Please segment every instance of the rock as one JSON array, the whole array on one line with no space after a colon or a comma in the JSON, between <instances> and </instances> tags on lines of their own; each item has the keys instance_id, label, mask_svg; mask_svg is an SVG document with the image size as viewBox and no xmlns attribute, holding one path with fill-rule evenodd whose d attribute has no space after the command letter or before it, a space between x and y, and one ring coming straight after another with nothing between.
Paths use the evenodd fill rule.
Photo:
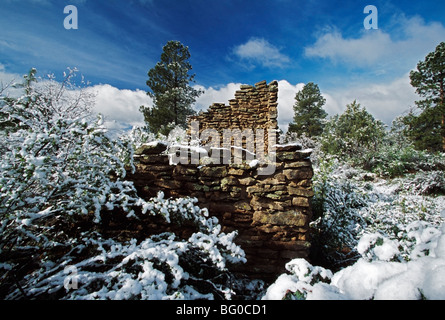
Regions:
<instances>
[{"instance_id":1,"label":"rock","mask_svg":"<svg viewBox=\"0 0 445 320\"><path fill-rule=\"evenodd\" d=\"M255 184L256 182L257 181L253 178L251 177L248 177L244 178L240 178L239 180L239 184L241 185L245 185L249 186Z\"/></svg>"},{"instance_id":2,"label":"rock","mask_svg":"<svg viewBox=\"0 0 445 320\"><path fill-rule=\"evenodd\" d=\"M252 208L248 202L243 200L234 203L234 208L238 210L248 211L252 210Z\"/></svg>"},{"instance_id":3,"label":"rock","mask_svg":"<svg viewBox=\"0 0 445 320\"><path fill-rule=\"evenodd\" d=\"M310 207L310 200L308 198L302 197L296 197L292 199L292 205L299 207Z\"/></svg>"},{"instance_id":4,"label":"rock","mask_svg":"<svg viewBox=\"0 0 445 320\"><path fill-rule=\"evenodd\" d=\"M293 195L300 196L304 197L309 198L314 196L314 191L311 189L297 188L289 186L287 188L289 195Z\"/></svg>"},{"instance_id":5,"label":"rock","mask_svg":"<svg viewBox=\"0 0 445 320\"><path fill-rule=\"evenodd\" d=\"M261 81L257 83L255 83L255 86L257 89L264 88L268 85L267 84L266 80L262 80L264 81Z\"/></svg>"},{"instance_id":6,"label":"rock","mask_svg":"<svg viewBox=\"0 0 445 320\"><path fill-rule=\"evenodd\" d=\"M297 151L302 149L302 146L303 145L294 143L295 144L279 145L275 145L276 151L279 152L292 152Z\"/></svg>"},{"instance_id":7,"label":"rock","mask_svg":"<svg viewBox=\"0 0 445 320\"><path fill-rule=\"evenodd\" d=\"M204 166L206 167L202 167L200 171L202 175L203 176L208 177L212 177L216 178L221 177L225 177L227 174L227 168L224 166Z\"/></svg>"},{"instance_id":8,"label":"rock","mask_svg":"<svg viewBox=\"0 0 445 320\"><path fill-rule=\"evenodd\" d=\"M267 178L260 180L258 178L257 183L262 185L269 184L273 185L286 184L286 175L283 173L277 173Z\"/></svg>"},{"instance_id":9,"label":"rock","mask_svg":"<svg viewBox=\"0 0 445 320\"><path fill-rule=\"evenodd\" d=\"M267 209L273 211L282 211L291 206L292 205L292 201L291 200L279 201L275 201L268 199L263 198L256 196L254 196L251 201L250 204L254 210L260 210Z\"/></svg>"},{"instance_id":10,"label":"rock","mask_svg":"<svg viewBox=\"0 0 445 320\"><path fill-rule=\"evenodd\" d=\"M287 169L283 170L283 173L288 180L295 180L308 179L312 178L313 174L312 168L308 167L310 168L302 168L299 170L291 169Z\"/></svg>"},{"instance_id":11,"label":"rock","mask_svg":"<svg viewBox=\"0 0 445 320\"><path fill-rule=\"evenodd\" d=\"M245 174L245 170L231 167L228 170L228 174L237 176L241 176Z\"/></svg>"},{"instance_id":12,"label":"rock","mask_svg":"<svg viewBox=\"0 0 445 320\"><path fill-rule=\"evenodd\" d=\"M253 221L258 223L276 225L274 226L290 225L296 227L301 227L305 226L308 222L308 217L294 210L289 210L287 211L279 212L272 214L261 211L255 211L253 217Z\"/></svg>"},{"instance_id":13,"label":"rock","mask_svg":"<svg viewBox=\"0 0 445 320\"><path fill-rule=\"evenodd\" d=\"M237 185L238 183L238 179L232 176L227 176L221 180L221 187Z\"/></svg>"},{"instance_id":14,"label":"rock","mask_svg":"<svg viewBox=\"0 0 445 320\"><path fill-rule=\"evenodd\" d=\"M303 160L305 161L288 162L285 163L284 168L296 168L307 167L311 167L312 165L310 161L311 160Z\"/></svg>"},{"instance_id":15,"label":"rock","mask_svg":"<svg viewBox=\"0 0 445 320\"><path fill-rule=\"evenodd\" d=\"M137 148L135 152L136 155L146 155L159 154L163 152L167 149L167 144L157 141L153 141L155 142L146 143Z\"/></svg>"}]
</instances>

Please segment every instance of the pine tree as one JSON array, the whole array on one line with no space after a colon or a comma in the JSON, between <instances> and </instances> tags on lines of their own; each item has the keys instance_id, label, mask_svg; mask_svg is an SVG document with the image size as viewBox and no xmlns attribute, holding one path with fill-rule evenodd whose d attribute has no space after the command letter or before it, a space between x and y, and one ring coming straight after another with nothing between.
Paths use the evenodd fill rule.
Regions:
<instances>
[{"instance_id":1,"label":"pine tree","mask_svg":"<svg viewBox=\"0 0 445 320\"><path fill-rule=\"evenodd\" d=\"M150 69L148 73L149 78L146 83L149 88L148 95L153 98L154 106L150 107L141 106L140 109L144 116L145 121L150 131L156 133L167 134L174 126L178 125L185 126L187 117L195 113L191 106L199 95L204 92L195 89L189 85L194 79L195 75L190 75L189 72L192 68L189 61L190 57L189 49L178 41L169 41L163 48L161 59L154 68Z\"/></svg>"},{"instance_id":2,"label":"pine tree","mask_svg":"<svg viewBox=\"0 0 445 320\"><path fill-rule=\"evenodd\" d=\"M441 117L437 115L437 111L433 108L428 108L421 112L417 112L419 110L411 109L407 115L403 116L400 120L404 126L403 134L408 138L415 148L419 150L440 151L442 147L442 140L440 132L441 128Z\"/></svg>"},{"instance_id":3,"label":"pine tree","mask_svg":"<svg viewBox=\"0 0 445 320\"><path fill-rule=\"evenodd\" d=\"M376 152L380 143L385 135L385 126L380 120L376 120L369 112L356 101L347 105L343 114L332 117L328 122L321 138L322 150L328 153L342 156L346 156L359 162L363 160L364 155L369 153Z\"/></svg>"},{"instance_id":4,"label":"pine tree","mask_svg":"<svg viewBox=\"0 0 445 320\"><path fill-rule=\"evenodd\" d=\"M437 46L435 51L430 53L426 56L424 61L420 61L417 65L417 70L410 72L411 85L416 88L416 92L424 99L416 102L417 107L422 110L419 116L410 115L406 120L407 125L411 128L410 135L417 147L423 149L428 149L432 151L445 151L445 56L445 42L442 42Z\"/></svg>"},{"instance_id":5,"label":"pine tree","mask_svg":"<svg viewBox=\"0 0 445 320\"><path fill-rule=\"evenodd\" d=\"M324 122L323 120L327 117L327 113L323 110L323 106L326 102L326 100L321 94L318 85L310 82L305 85L303 89L296 94L294 107L294 116L293 123L289 124L288 133L295 132L300 136L303 134L310 137L319 136L323 132Z\"/></svg>"}]
</instances>

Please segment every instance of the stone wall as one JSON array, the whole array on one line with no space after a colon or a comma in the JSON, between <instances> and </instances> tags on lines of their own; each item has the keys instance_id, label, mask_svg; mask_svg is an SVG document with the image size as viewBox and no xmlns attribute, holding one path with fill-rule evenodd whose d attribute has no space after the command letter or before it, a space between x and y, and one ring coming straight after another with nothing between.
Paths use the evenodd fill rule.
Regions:
<instances>
[{"instance_id":1,"label":"stone wall","mask_svg":"<svg viewBox=\"0 0 445 320\"><path fill-rule=\"evenodd\" d=\"M166 146L162 144L147 144L138 149L135 156L136 172L128 175L144 198L154 197L161 189L167 197L197 197L199 206L208 209L210 214L218 218L225 232L238 231L236 242L245 250L248 262L237 270L265 280L274 280L276 276L284 271L285 263L294 258L306 258L309 253L309 223L312 217L311 200L313 195L311 179L313 174L309 151L297 146L276 146L278 82L274 81L267 85L266 80L252 86L244 85L235 94L235 98L229 101L229 105L213 104L209 110L191 118L191 122L200 123L198 128L189 127L189 133L192 139L194 134L200 136L207 129L213 130L220 136L224 136L224 130L250 130L258 135L257 129L265 135L263 143L267 157L262 159L257 152L259 139L255 136L256 158L263 161L247 161L246 157L232 161L232 154L228 162L215 157L212 150L221 149L223 140L211 145L201 141L207 148L200 148L197 155L191 147L172 148L170 156L165 152ZM160 231L167 228L154 221L148 221L144 230ZM185 236L190 230L172 230ZM243 149L248 141L243 141Z\"/></svg>"},{"instance_id":2,"label":"stone wall","mask_svg":"<svg viewBox=\"0 0 445 320\"><path fill-rule=\"evenodd\" d=\"M208 208L210 214L218 218L226 233L237 229L239 233L236 242L245 250L248 263L241 266L237 270L269 281L284 271L284 264L294 258L306 258L309 252L310 244L308 237L309 222L311 221L311 198L313 194L311 180L313 173L308 150L303 150L298 146L290 146L278 147L276 151L275 174L267 176L258 175L258 171L262 165L251 166L247 164L233 165L195 165L187 164L169 165L169 156L162 153L162 146L147 145L140 148L135 156L136 173L129 175L141 195L147 199L156 195L161 189L167 197L197 197L199 206Z\"/></svg>"},{"instance_id":3,"label":"stone wall","mask_svg":"<svg viewBox=\"0 0 445 320\"><path fill-rule=\"evenodd\" d=\"M202 112L197 116L190 117L189 121L195 121L199 122L199 134L206 129L216 129L222 138L224 129L231 129L243 131L244 129L252 130L255 135L256 129L265 129L264 141L271 142L265 145L265 152L267 153L269 144L273 145L277 143L277 135L273 138L275 141L269 141L269 135L268 130L278 130L277 117L278 82L274 81L268 85L266 81L257 82L254 86L248 85L241 85L240 90L236 91L234 99L229 100L229 106L222 103L215 103L210 106L208 111ZM222 146L222 141L218 144Z\"/></svg>"}]
</instances>

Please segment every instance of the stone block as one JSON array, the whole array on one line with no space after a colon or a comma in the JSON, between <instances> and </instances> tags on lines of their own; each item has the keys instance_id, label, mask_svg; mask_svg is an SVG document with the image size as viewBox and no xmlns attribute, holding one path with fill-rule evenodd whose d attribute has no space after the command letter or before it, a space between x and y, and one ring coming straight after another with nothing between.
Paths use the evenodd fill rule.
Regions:
<instances>
[{"instance_id":1,"label":"stone block","mask_svg":"<svg viewBox=\"0 0 445 320\"><path fill-rule=\"evenodd\" d=\"M252 209L249 202L247 200L244 200L236 202L233 205L234 208L238 210L247 211L251 211Z\"/></svg>"},{"instance_id":2,"label":"stone block","mask_svg":"<svg viewBox=\"0 0 445 320\"><path fill-rule=\"evenodd\" d=\"M224 166L205 166L200 169L200 174L201 172L202 176L209 177L217 178L224 177L227 175L227 168Z\"/></svg>"},{"instance_id":3,"label":"stone block","mask_svg":"<svg viewBox=\"0 0 445 320\"><path fill-rule=\"evenodd\" d=\"M228 170L228 174L236 176L242 176L244 175L246 171L242 169L238 168L230 167Z\"/></svg>"},{"instance_id":4,"label":"stone block","mask_svg":"<svg viewBox=\"0 0 445 320\"><path fill-rule=\"evenodd\" d=\"M231 186L238 185L238 179L233 176L227 176L223 178L220 183L222 190L228 190L228 187Z\"/></svg>"},{"instance_id":5,"label":"stone block","mask_svg":"<svg viewBox=\"0 0 445 320\"><path fill-rule=\"evenodd\" d=\"M312 165L310 161L311 160L302 160L304 161L288 162L284 163L284 168L298 168L307 167L311 167Z\"/></svg>"},{"instance_id":6,"label":"stone block","mask_svg":"<svg viewBox=\"0 0 445 320\"><path fill-rule=\"evenodd\" d=\"M255 87L258 88L265 88L267 86L267 82L268 81L265 80L255 83Z\"/></svg>"},{"instance_id":7,"label":"stone block","mask_svg":"<svg viewBox=\"0 0 445 320\"><path fill-rule=\"evenodd\" d=\"M135 150L135 154L138 155L148 155L159 154L163 152L167 149L167 144L166 144L162 142L154 141L156 142L152 142L141 145L140 147Z\"/></svg>"},{"instance_id":8,"label":"stone block","mask_svg":"<svg viewBox=\"0 0 445 320\"><path fill-rule=\"evenodd\" d=\"M313 174L312 168L302 168L298 170L290 169L285 169L284 168L283 173L288 180L297 180L308 179L312 178Z\"/></svg>"},{"instance_id":9,"label":"stone block","mask_svg":"<svg viewBox=\"0 0 445 320\"><path fill-rule=\"evenodd\" d=\"M286 210L288 211L277 212L273 214L268 213L260 211L256 211L253 216L253 221L258 223L265 224L269 224L279 226L288 225L292 226L299 227L305 226L308 222L308 217L294 210Z\"/></svg>"},{"instance_id":10,"label":"stone block","mask_svg":"<svg viewBox=\"0 0 445 320\"><path fill-rule=\"evenodd\" d=\"M286 184L286 175L282 173L277 173L273 175L264 179L257 179L258 184L262 185L269 184L273 185Z\"/></svg>"},{"instance_id":11,"label":"stone block","mask_svg":"<svg viewBox=\"0 0 445 320\"><path fill-rule=\"evenodd\" d=\"M254 210L265 210L263 209L274 211L282 211L291 206L292 206L292 204L291 200L279 201L275 201L268 199L262 198L257 196L253 196L250 202L250 204Z\"/></svg>"},{"instance_id":12,"label":"stone block","mask_svg":"<svg viewBox=\"0 0 445 320\"><path fill-rule=\"evenodd\" d=\"M304 197L294 197L292 200L292 205L299 207L310 207L310 200L308 198Z\"/></svg>"},{"instance_id":13,"label":"stone block","mask_svg":"<svg viewBox=\"0 0 445 320\"><path fill-rule=\"evenodd\" d=\"M256 180L254 178L250 177L245 177L247 178L240 178L239 180L239 184L241 185L245 185L250 186L256 183Z\"/></svg>"},{"instance_id":14,"label":"stone block","mask_svg":"<svg viewBox=\"0 0 445 320\"><path fill-rule=\"evenodd\" d=\"M294 195L309 198L314 196L314 191L311 189L297 188L289 186L287 188L289 195Z\"/></svg>"}]
</instances>

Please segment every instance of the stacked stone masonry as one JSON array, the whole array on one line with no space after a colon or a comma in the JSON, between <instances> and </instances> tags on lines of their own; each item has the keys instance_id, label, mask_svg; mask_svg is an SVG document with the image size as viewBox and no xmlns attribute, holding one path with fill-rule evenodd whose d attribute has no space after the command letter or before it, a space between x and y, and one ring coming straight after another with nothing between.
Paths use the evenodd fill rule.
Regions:
<instances>
[{"instance_id":1,"label":"stacked stone masonry","mask_svg":"<svg viewBox=\"0 0 445 320\"><path fill-rule=\"evenodd\" d=\"M189 121L195 121L199 122L199 133L206 129L216 129L222 138L224 129L233 129L242 131L246 129L252 130L255 134L256 129L265 129L264 141L269 141L269 129L277 131L278 127L277 121L278 91L278 85L277 81L273 81L268 85L266 81L262 81L255 84L255 86L247 85L241 85L240 90L236 91L234 99L229 100L229 106L222 103L215 103L210 106L208 111L202 113L197 116L190 117ZM269 144L265 144L265 152L267 153ZM276 135L272 145L277 143Z\"/></svg>"},{"instance_id":2,"label":"stacked stone masonry","mask_svg":"<svg viewBox=\"0 0 445 320\"><path fill-rule=\"evenodd\" d=\"M311 180L313 173L308 151L301 150L296 146L277 148L276 156L277 160L275 174L268 176L257 175L259 167L251 167L247 164L235 165L212 165L200 166L187 164L169 165L169 155L151 154L151 148L141 148L136 156L136 173L130 176L141 195L148 199L155 196L161 189L167 197L196 197L200 206L208 209L210 214L218 218L225 232L238 231L236 242L246 251L247 264L239 266L238 270L265 279L271 279L278 274L284 272L285 263L294 258L307 258L310 246L308 235L309 223L311 219L311 199L313 195Z\"/></svg>"},{"instance_id":3,"label":"stacked stone masonry","mask_svg":"<svg viewBox=\"0 0 445 320\"><path fill-rule=\"evenodd\" d=\"M310 150L301 150L300 145L275 146L275 153L274 172L270 175L259 175L259 170L268 164L249 163L233 164L190 164L190 154L176 165L171 165L169 156L165 150L167 146L159 145L145 145L138 149L135 155L136 173L129 173L129 178L133 181L141 196L148 199L157 195L158 191L163 191L166 197L194 197L198 199L198 205L209 210L210 214L217 217L223 227L223 232L239 231L235 242L246 251L247 263L237 267L237 270L256 278L272 280L279 274L285 271L284 266L290 259L308 257L310 247L309 236L309 223L312 217L311 200L313 193L311 180L313 172L310 160ZM276 82L267 86L264 80L253 87L242 86L241 93L237 92L235 100L231 100L230 104L240 110L236 112L231 108L213 105L210 111L199 116L199 121L204 127L213 126L219 130L226 127L243 126L263 126L267 128L276 126ZM258 115L252 120L248 120L254 115ZM228 113L221 117L220 112ZM251 109L258 110L251 113Z\"/></svg>"}]
</instances>

